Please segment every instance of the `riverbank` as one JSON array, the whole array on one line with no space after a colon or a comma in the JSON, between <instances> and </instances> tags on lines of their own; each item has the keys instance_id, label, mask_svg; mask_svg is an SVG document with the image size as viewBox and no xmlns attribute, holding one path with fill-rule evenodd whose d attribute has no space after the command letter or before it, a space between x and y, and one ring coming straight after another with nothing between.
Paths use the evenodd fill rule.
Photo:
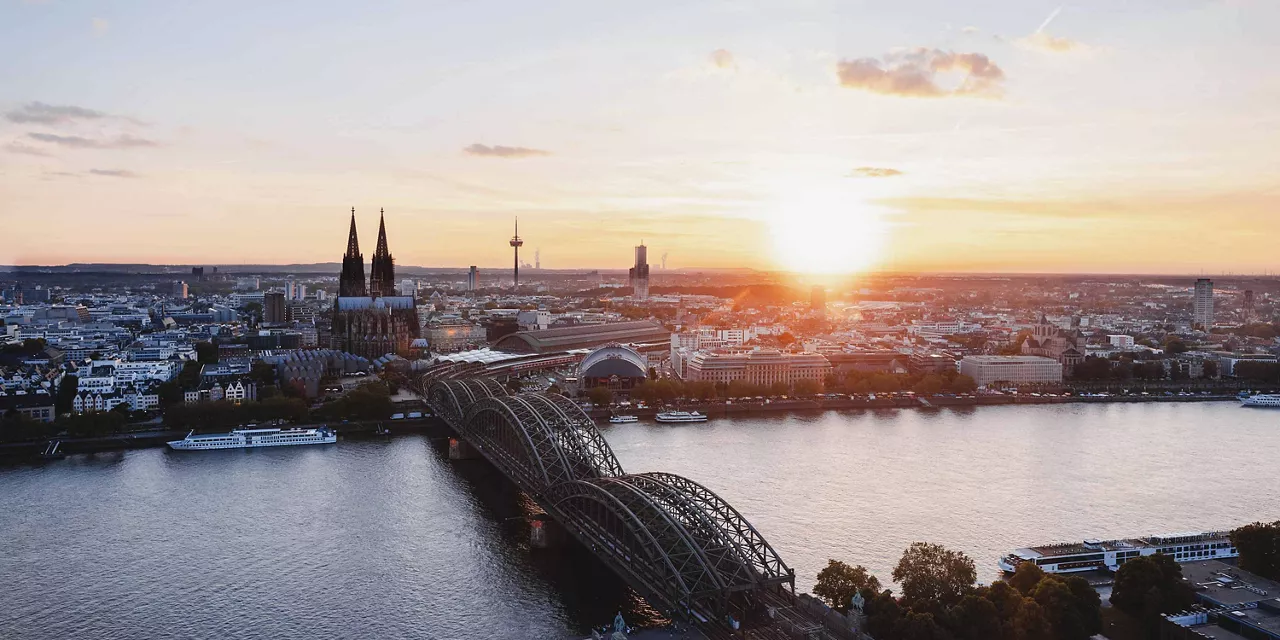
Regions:
<instances>
[{"instance_id":1,"label":"riverbank","mask_svg":"<svg viewBox=\"0 0 1280 640\"><path fill-rule=\"evenodd\" d=\"M1009 394L962 396L936 396L924 397L902 394L890 394L868 397L854 397L795 399L745 399L705 402L681 402L681 410L698 411L710 416L747 415L755 413L770 413L860 409L928 409L964 407L1022 405L1181 402L1215 402L1238 401L1235 395L1133 395L1081 396L1013 395ZM620 413L642 417L653 417L664 408L627 406L611 408L595 408L587 411L592 418L602 419Z\"/></svg>"},{"instance_id":2,"label":"riverbank","mask_svg":"<svg viewBox=\"0 0 1280 640\"><path fill-rule=\"evenodd\" d=\"M156 429L89 438L54 438L25 442L0 444L0 460L13 461L55 459L70 455L167 446L167 442L184 438L190 430ZM301 425L288 425L283 428L312 428L328 426L337 431L339 439L375 437L381 435L391 436L418 433L427 433L444 426L430 417L410 420L348 422L339 424L320 423ZM57 454L50 456L44 455L52 443L58 443ZM389 434L378 434L380 427L388 430Z\"/></svg>"}]
</instances>

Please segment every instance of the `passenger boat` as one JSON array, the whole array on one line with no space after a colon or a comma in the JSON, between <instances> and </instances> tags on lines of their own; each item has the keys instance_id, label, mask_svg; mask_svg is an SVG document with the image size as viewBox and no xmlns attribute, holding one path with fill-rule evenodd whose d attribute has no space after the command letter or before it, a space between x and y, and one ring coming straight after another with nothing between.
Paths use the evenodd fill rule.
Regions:
<instances>
[{"instance_id":1,"label":"passenger boat","mask_svg":"<svg viewBox=\"0 0 1280 640\"><path fill-rule=\"evenodd\" d=\"M1249 407L1274 408L1280 408L1280 394L1258 394L1254 395L1241 397L1242 406Z\"/></svg>"},{"instance_id":2,"label":"passenger boat","mask_svg":"<svg viewBox=\"0 0 1280 640\"><path fill-rule=\"evenodd\" d=\"M290 429L284 430L276 428L234 430L228 433L195 435L194 431L182 440L171 441L167 443L174 450L191 450L230 449L335 443L337 437L336 432L328 427L305 429Z\"/></svg>"},{"instance_id":3,"label":"passenger boat","mask_svg":"<svg viewBox=\"0 0 1280 640\"><path fill-rule=\"evenodd\" d=\"M609 418L609 422L615 424L638 422L639 418L633 415L614 415Z\"/></svg>"},{"instance_id":4,"label":"passenger boat","mask_svg":"<svg viewBox=\"0 0 1280 640\"><path fill-rule=\"evenodd\" d=\"M657 422L664 423L680 423L703 422L707 421L707 416L698 412L672 411L658 413L655 418Z\"/></svg>"},{"instance_id":5,"label":"passenger boat","mask_svg":"<svg viewBox=\"0 0 1280 640\"><path fill-rule=\"evenodd\" d=\"M1019 549L999 560L999 567L1007 573L1013 573L1021 563L1032 562L1048 573L1059 574L1097 570L1116 571L1123 563L1138 557L1164 553L1179 562L1215 559L1234 558L1238 556L1238 552L1231 541L1229 531L1209 532L1150 536L1141 538L1103 541L1089 538L1081 543L1056 544Z\"/></svg>"}]
</instances>

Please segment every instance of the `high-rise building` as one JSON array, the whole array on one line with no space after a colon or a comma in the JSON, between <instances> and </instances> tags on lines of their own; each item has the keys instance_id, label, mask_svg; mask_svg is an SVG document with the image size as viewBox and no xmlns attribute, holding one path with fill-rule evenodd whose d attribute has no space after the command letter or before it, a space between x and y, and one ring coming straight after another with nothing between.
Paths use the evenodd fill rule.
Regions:
<instances>
[{"instance_id":1,"label":"high-rise building","mask_svg":"<svg viewBox=\"0 0 1280 640\"><path fill-rule=\"evenodd\" d=\"M278 324L287 322L286 298L286 294L281 292L270 292L263 295L263 322L269 324Z\"/></svg>"},{"instance_id":2,"label":"high-rise building","mask_svg":"<svg viewBox=\"0 0 1280 640\"><path fill-rule=\"evenodd\" d=\"M173 284L172 294L174 298L184 299L188 298L189 293L188 284L184 281L175 281Z\"/></svg>"},{"instance_id":3,"label":"high-rise building","mask_svg":"<svg viewBox=\"0 0 1280 640\"><path fill-rule=\"evenodd\" d=\"M514 254L514 265L513 274L514 286L518 289L519 283L519 248L523 245L523 241L518 234L518 219L515 220L515 232L508 244L513 248Z\"/></svg>"},{"instance_id":4,"label":"high-rise building","mask_svg":"<svg viewBox=\"0 0 1280 640\"><path fill-rule=\"evenodd\" d=\"M294 293L295 295L294 300L300 301L305 299L307 292L307 288L305 284L296 284Z\"/></svg>"},{"instance_id":5,"label":"high-rise building","mask_svg":"<svg viewBox=\"0 0 1280 640\"><path fill-rule=\"evenodd\" d=\"M472 264L469 268L467 279L467 291L475 291L479 288L478 283L478 271L476 266Z\"/></svg>"},{"instance_id":6,"label":"high-rise building","mask_svg":"<svg viewBox=\"0 0 1280 640\"><path fill-rule=\"evenodd\" d=\"M1243 293L1243 299L1241 312L1245 322L1250 322L1254 320L1255 309L1254 300L1254 292L1251 290L1245 290Z\"/></svg>"},{"instance_id":7,"label":"high-rise building","mask_svg":"<svg viewBox=\"0 0 1280 640\"><path fill-rule=\"evenodd\" d=\"M1192 319L1194 325L1198 325L1206 331L1213 326L1214 318L1213 283L1211 279L1201 278L1195 281Z\"/></svg>"},{"instance_id":8,"label":"high-rise building","mask_svg":"<svg viewBox=\"0 0 1280 640\"><path fill-rule=\"evenodd\" d=\"M643 243L635 247L635 264L629 271L629 282L633 290L632 299L643 301L648 299L649 293L649 266L647 262L647 248Z\"/></svg>"},{"instance_id":9,"label":"high-rise building","mask_svg":"<svg viewBox=\"0 0 1280 640\"><path fill-rule=\"evenodd\" d=\"M286 300L293 300L297 299L297 292L296 294L297 284L293 281L286 282L285 295Z\"/></svg>"}]
</instances>

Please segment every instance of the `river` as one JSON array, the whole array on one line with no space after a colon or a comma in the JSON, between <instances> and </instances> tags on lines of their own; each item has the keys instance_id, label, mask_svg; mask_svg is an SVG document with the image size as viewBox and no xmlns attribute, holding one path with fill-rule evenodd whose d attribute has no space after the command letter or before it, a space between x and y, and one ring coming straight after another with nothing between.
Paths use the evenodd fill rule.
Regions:
<instances>
[{"instance_id":1,"label":"river","mask_svg":"<svg viewBox=\"0 0 1280 640\"><path fill-rule=\"evenodd\" d=\"M645 606L581 550L539 552L528 549L524 499L481 461L450 463L439 435L342 442L332 446L189 453L152 449L67 458L56 463L0 467L0 573L7 588L0 611L0 638L568 638L607 621L619 607L634 620L646 620ZM714 419L701 425L609 424L601 428L627 471L669 470L697 480L723 496L751 521L795 570L804 590L829 557L864 564L887 582L898 555L914 540L940 543L974 557L983 582L995 578L997 556L1027 544L1227 527L1280 514L1280 411L1242 409L1231 402L980 407L957 410L894 410Z\"/></svg>"}]
</instances>

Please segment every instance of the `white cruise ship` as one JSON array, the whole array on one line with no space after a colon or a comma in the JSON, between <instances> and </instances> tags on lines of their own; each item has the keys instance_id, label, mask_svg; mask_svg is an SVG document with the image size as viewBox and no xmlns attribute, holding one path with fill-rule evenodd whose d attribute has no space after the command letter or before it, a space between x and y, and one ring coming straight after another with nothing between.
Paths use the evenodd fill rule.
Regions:
<instances>
[{"instance_id":1,"label":"white cruise ship","mask_svg":"<svg viewBox=\"0 0 1280 640\"><path fill-rule=\"evenodd\" d=\"M1249 407L1276 408L1280 408L1280 394L1259 394L1240 398L1242 406Z\"/></svg>"},{"instance_id":2,"label":"white cruise ship","mask_svg":"<svg viewBox=\"0 0 1280 640\"><path fill-rule=\"evenodd\" d=\"M657 422L664 423L679 423L704 422L707 420L707 416L698 412L672 411L658 413L655 418Z\"/></svg>"},{"instance_id":3,"label":"white cruise ship","mask_svg":"<svg viewBox=\"0 0 1280 640\"><path fill-rule=\"evenodd\" d=\"M1125 562L1137 557L1163 553L1180 562L1238 557L1238 553L1231 541L1227 531L1150 536L1142 538L1104 541L1091 538L1080 543L1057 544L1019 549L999 560L1000 569L1012 574L1020 563L1033 562L1047 573L1059 574L1097 570L1115 571Z\"/></svg>"},{"instance_id":4,"label":"white cruise ship","mask_svg":"<svg viewBox=\"0 0 1280 640\"><path fill-rule=\"evenodd\" d=\"M306 429L292 429L284 430L276 428L234 430L229 433L194 435L194 431L182 440L167 442L171 448L177 450L194 450L229 449L335 443L337 438L336 431L325 427Z\"/></svg>"},{"instance_id":5,"label":"white cruise ship","mask_svg":"<svg viewBox=\"0 0 1280 640\"><path fill-rule=\"evenodd\" d=\"M631 423L638 422L639 418L633 415L614 415L609 418L609 422L614 424Z\"/></svg>"}]
</instances>

